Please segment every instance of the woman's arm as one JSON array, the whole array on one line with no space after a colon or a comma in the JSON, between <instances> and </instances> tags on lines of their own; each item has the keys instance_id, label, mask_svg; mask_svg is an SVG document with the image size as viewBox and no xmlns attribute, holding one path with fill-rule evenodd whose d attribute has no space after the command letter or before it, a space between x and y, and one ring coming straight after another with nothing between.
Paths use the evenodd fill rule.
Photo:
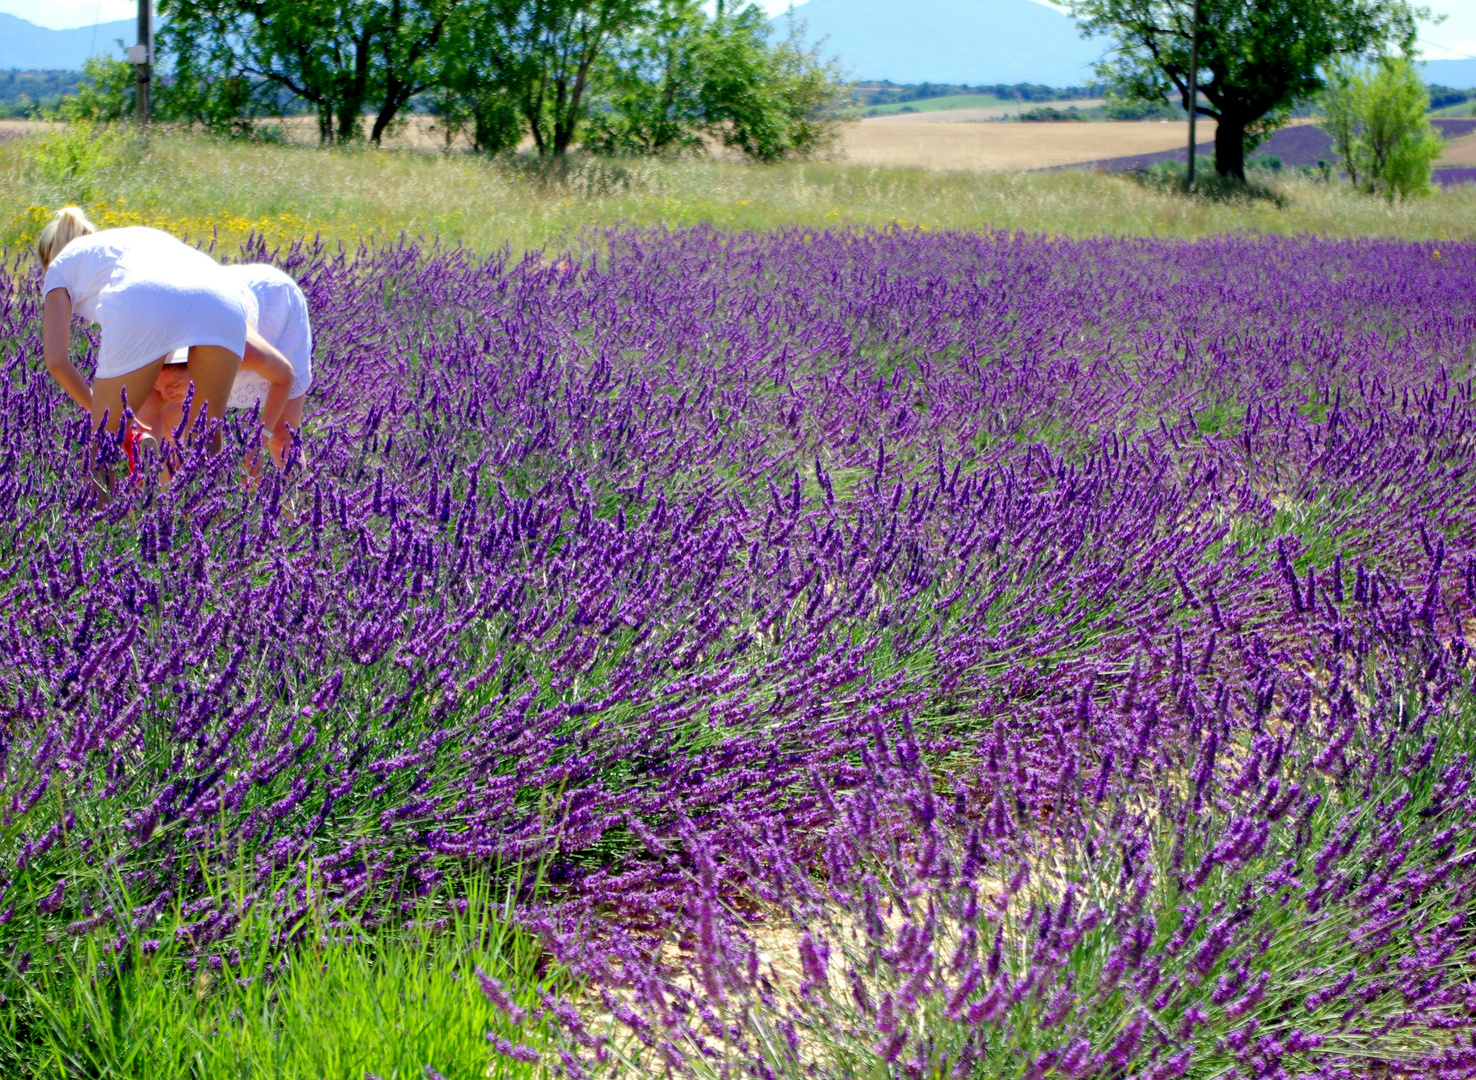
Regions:
<instances>
[{"instance_id":1,"label":"woman's arm","mask_svg":"<svg viewBox=\"0 0 1476 1080\"><path fill-rule=\"evenodd\" d=\"M43 360L46 368L71 398L90 414L92 407L92 395L88 384L69 359L69 344L72 313L72 304L69 292L64 288L54 288L44 297L43 314Z\"/></svg>"},{"instance_id":2,"label":"woman's arm","mask_svg":"<svg viewBox=\"0 0 1476 1080\"><path fill-rule=\"evenodd\" d=\"M263 339L254 331L250 331L247 338L245 354L241 365L242 369L258 374L271 385L260 415L260 421L268 434L273 431L286 405L295 376L294 369L281 353Z\"/></svg>"}]
</instances>

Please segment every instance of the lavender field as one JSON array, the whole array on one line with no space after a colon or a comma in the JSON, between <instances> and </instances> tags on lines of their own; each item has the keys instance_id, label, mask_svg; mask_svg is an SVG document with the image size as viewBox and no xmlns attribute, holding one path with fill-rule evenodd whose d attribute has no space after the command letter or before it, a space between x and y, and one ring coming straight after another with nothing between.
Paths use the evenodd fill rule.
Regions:
<instances>
[{"instance_id":1,"label":"lavender field","mask_svg":"<svg viewBox=\"0 0 1476 1080\"><path fill-rule=\"evenodd\" d=\"M1476 701L1468 636L1476 625L1475 247L1306 239L1094 240L905 231L732 233L701 230L590 235L583 250L514 260L410 245L266 252L304 284L320 339L309 422L284 474L244 487L238 452L193 459L168 489L142 482L102 511L85 504L77 477L88 426L41 369L38 276L20 259L0 284L0 591L0 1045L0 1073L205 1076L195 1057L107 1058L108 1026L142 973L198 1012L226 988L326 970L325 951L416 929L453 934L475 896L493 895L536 958L485 980L486 1037L476 1066L416 1058L417 1075L1225 1078L1476 1077ZM58 1058L66 1012L90 994L105 1003ZM196 1025L201 1047L228 1038L226 1023ZM363 1060L324 1075L392 1075Z\"/></svg>"}]
</instances>

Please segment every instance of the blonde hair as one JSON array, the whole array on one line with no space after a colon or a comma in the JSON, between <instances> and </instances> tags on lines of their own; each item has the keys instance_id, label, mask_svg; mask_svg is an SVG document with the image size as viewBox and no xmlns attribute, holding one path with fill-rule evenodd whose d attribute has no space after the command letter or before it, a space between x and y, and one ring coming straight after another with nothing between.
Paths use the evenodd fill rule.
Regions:
<instances>
[{"instance_id":1,"label":"blonde hair","mask_svg":"<svg viewBox=\"0 0 1476 1080\"><path fill-rule=\"evenodd\" d=\"M37 242L37 251L44 271L51 263L72 240L98 231L82 209L76 206L66 206L59 210L43 228Z\"/></svg>"}]
</instances>

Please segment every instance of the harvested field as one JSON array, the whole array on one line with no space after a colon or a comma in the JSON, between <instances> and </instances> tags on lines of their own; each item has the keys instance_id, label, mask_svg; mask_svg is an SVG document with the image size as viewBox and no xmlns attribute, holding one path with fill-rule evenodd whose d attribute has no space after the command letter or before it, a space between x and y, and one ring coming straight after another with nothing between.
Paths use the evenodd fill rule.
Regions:
<instances>
[{"instance_id":1,"label":"harvested field","mask_svg":"<svg viewBox=\"0 0 1476 1080\"><path fill-rule=\"evenodd\" d=\"M1437 167L1471 167L1476 166L1476 134L1470 134L1454 139L1448 143L1442 156L1437 163Z\"/></svg>"},{"instance_id":2,"label":"harvested field","mask_svg":"<svg viewBox=\"0 0 1476 1080\"><path fill-rule=\"evenodd\" d=\"M425 150L442 150L448 145L444 130L438 122L438 118L430 115L409 115L397 119L383 139L384 146ZM278 118L262 122L262 127L277 127L287 140L294 143L316 145L318 141L317 118L311 114ZM361 124L366 139L372 128L373 118L366 115ZM457 137L449 144L454 147L467 147L467 140ZM525 140L530 147L532 140Z\"/></svg>"},{"instance_id":3,"label":"harvested field","mask_svg":"<svg viewBox=\"0 0 1476 1080\"><path fill-rule=\"evenodd\" d=\"M30 134L37 134L49 130L57 125L44 121L22 120L0 120L0 140L19 137Z\"/></svg>"},{"instance_id":4,"label":"harvested field","mask_svg":"<svg viewBox=\"0 0 1476 1080\"><path fill-rule=\"evenodd\" d=\"M891 117L870 119L846 127L840 139L846 161L870 166L914 166L932 169L1011 170L1045 168L1129 155L1162 152L1183 145L1187 139L1187 122L1023 123L975 123L941 122L905 123ZM1213 138L1214 122L1202 121L1197 129L1201 138Z\"/></svg>"}]
</instances>

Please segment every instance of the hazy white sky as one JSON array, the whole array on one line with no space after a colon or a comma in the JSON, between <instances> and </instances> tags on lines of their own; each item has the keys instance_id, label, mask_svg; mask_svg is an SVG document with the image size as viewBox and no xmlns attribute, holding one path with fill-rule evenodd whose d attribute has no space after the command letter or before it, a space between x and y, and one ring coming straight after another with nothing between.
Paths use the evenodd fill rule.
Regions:
<instances>
[{"instance_id":1,"label":"hazy white sky","mask_svg":"<svg viewBox=\"0 0 1476 1080\"><path fill-rule=\"evenodd\" d=\"M16 15L39 25L59 29L93 25L97 23L137 17L137 0L0 0L0 11ZM1447 12L1449 17L1442 25L1425 27L1421 35L1424 55L1430 59L1476 58L1476 0L1430 0L1430 6L1437 12ZM772 13L780 13L788 8L790 0L759 0ZM799 13L803 15L803 5L797 5Z\"/></svg>"}]
</instances>

